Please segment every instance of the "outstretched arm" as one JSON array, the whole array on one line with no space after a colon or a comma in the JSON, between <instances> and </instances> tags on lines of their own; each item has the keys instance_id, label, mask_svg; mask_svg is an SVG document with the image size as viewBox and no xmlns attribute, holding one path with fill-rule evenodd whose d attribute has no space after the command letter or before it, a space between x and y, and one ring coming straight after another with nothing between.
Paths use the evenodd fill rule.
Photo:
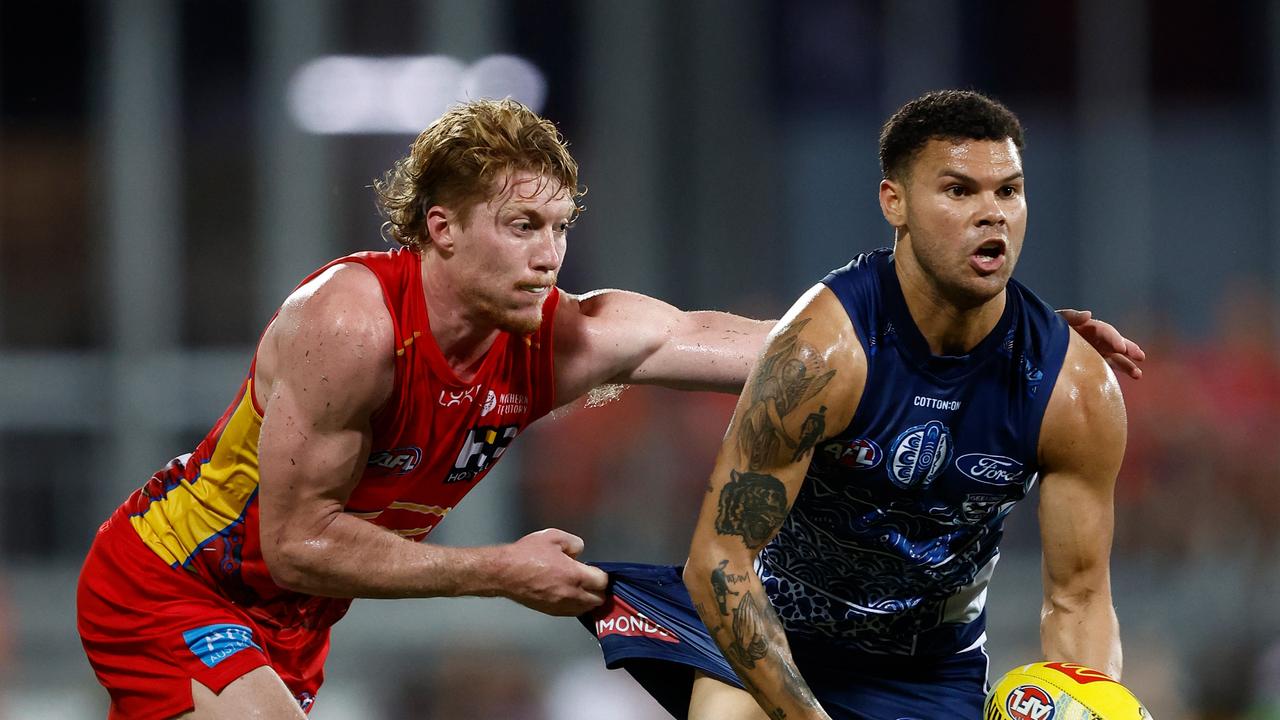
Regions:
<instances>
[{"instance_id":1,"label":"outstretched arm","mask_svg":"<svg viewBox=\"0 0 1280 720\"><path fill-rule=\"evenodd\" d=\"M345 504L363 472L373 437L369 418L388 399L393 385L391 320L383 305L379 285L371 273L359 265L341 265L303 286L288 300L265 335L259 349L254 390L264 410L259 438L259 474L260 540L264 559L275 582L288 589L318 595L345 597L505 596L544 612L574 615L600 604L607 579L603 572L572 560L583 544L577 537L555 530L542 531L510 545L481 548L453 548L412 542L385 529L344 512Z\"/></svg>"},{"instance_id":2,"label":"outstretched arm","mask_svg":"<svg viewBox=\"0 0 1280 720\"><path fill-rule=\"evenodd\" d=\"M702 620L743 683L769 718L828 718L797 669L781 622L770 604L753 563L755 556L776 535L801 489L814 446L827 437L827 430L846 427L857 405L866 371L865 357L840 302L824 287L818 286L804 296L771 335L741 397L717 459L692 542L683 578Z\"/></svg>"},{"instance_id":3,"label":"outstretched arm","mask_svg":"<svg viewBox=\"0 0 1280 720\"><path fill-rule=\"evenodd\" d=\"M665 302L637 293L619 290L601 290L578 296L565 293L556 314L556 406L568 404L597 386L609 383L654 384L678 389L740 392L767 334L775 327L775 320L756 320L716 311L683 311ZM1057 312L1117 371L1138 379L1142 373L1137 364L1146 358L1142 349L1105 322L1094 319L1089 311L1064 309Z\"/></svg>"},{"instance_id":4,"label":"outstretched arm","mask_svg":"<svg viewBox=\"0 0 1280 720\"><path fill-rule=\"evenodd\" d=\"M622 290L600 290L581 296L565 294L555 316L556 406L567 404L604 383L654 384L679 389L739 392L773 322L749 319L723 312L707 311L686 312L652 297Z\"/></svg>"},{"instance_id":5,"label":"outstretched arm","mask_svg":"<svg viewBox=\"0 0 1280 720\"><path fill-rule=\"evenodd\" d=\"M1050 400L1042 425L1040 452L1043 470L1039 512L1043 555L1043 606L1041 616L1042 649L1048 660L1077 662L1100 670L1119 679L1122 661L1118 624L1112 603L1109 566L1114 520L1114 485L1124 452L1126 433L1125 409L1116 378L1080 338L1073 336L1064 366Z\"/></svg>"}]
</instances>

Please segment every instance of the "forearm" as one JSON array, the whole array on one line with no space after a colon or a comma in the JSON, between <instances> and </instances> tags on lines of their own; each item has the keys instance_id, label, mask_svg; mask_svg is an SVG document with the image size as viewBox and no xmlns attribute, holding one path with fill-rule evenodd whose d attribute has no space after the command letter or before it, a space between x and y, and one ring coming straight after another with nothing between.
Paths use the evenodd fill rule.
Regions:
<instances>
[{"instance_id":1,"label":"forearm","mask_svg":"<svg viewBox=\"0 0 1280 720\"><path fill-rule=\"evenodd\" d=\"M1096 593L1089 597L1070 599L1046 600L1042 609L1041 626L1042 649L1047 660L1078 663L1104 672L1116 679L1120 678L1122 667L1122 654L1117 617L1108 594Z\"/></svg>"},{"instance_id":2,"label":"forearm","mask_svg":"<svg viewBox=\"0 0 1280 720\"><path fill-rule=\"evenodd\" d=\"M803 679L795 663L779 618L769 602L749 555L740 553L721 553L714 549L702 557L691 557L684 574L685 583L698 612L713 638L747 689L770 718L805 719L816 720L829 718Z\"/></svg>"},{"instance_id":3,"label":"forearm","mask_svg":"<svg viewBox=\"0 0 1280 720\"><path fill-rule=\"evenodd\" d=\"M500 547L458 548L412 542L372 523L337 512L317 530L269 544L264 540L264 555L273 578L280 585L294 591L323 596L386 598L460 596L496 596L502 594L502 577L506 560Z\"/></svg>"}]
</instances>

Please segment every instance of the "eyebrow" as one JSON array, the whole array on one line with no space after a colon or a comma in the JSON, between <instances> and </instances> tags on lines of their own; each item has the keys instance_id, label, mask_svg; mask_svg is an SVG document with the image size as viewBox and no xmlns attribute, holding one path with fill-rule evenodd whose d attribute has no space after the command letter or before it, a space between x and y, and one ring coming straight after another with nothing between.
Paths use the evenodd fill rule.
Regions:
<instances>
[{"instance_id":1,"label":"eyebrow","mask_svg":"<svg viewBox=\"0 0 1280 720\"><path fill-rule=\"evenodd\" d=\"M512 217L519 216L529 216L543 222L562 220L566 222L572 222L575 218L575 208L566 214L551 212L544 212L540 209L546 205L515 203L510 203L502 210L502 214Z\"/></svg>"},{"instance_id":2,"label":"eyebrow","mask_svg":"<svg viewBox=\"0 0 1280 720\"><path fill-rule=\"evenodd\" d=\"M979 183L976 179L954 170L944 168L938 175L939 178L948 177L952 177L972 185L978 185ZM1019 171L999 180L999 185L1004 185L1014 181L1025 178L1023 171Z\"/></svg>"}]
</instances>

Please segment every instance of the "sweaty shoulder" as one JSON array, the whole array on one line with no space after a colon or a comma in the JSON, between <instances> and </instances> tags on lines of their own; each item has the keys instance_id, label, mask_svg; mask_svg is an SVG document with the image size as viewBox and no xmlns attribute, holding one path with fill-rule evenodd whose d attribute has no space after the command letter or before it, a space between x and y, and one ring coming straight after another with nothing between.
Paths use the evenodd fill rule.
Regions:
<instances>
[{"instance_id":1,"label":"sweaty shoulder","mask_svg":"<svg viewBox=\"0 0 1280 720\"><path fill-rule=\"evenodd\" d=\"M829 427L841 428L851 421L864 389L867 372L867 357L845 307L830 287L820 283L811 288L795 302L770 334L758 367L762 369L774 365L772 359L786 357L792 362L799 361L812 369L822 368L831 375L823 401L836 404L829 418Z\"/></svg>"},{"instance_id":2,"label":"sweaty shoulder","mask_svg":"<svg viewBox=\"0 0 1280 720\"><path fill-rule=\"evenodd\" d=\"M1040 456L1047 469L1062 464L1070 456L1123 454L1127 425L1124 402L1118 381L1105 361L1078 333L1069 332L1068 348L1045 414L1040 439Z\"/></svg>"},{"instance_id":3,"label":"sweaty shoulder","mask_svg":"<svg viewBox=\"0 0 1280 720\"><path fill-rule=\"evenodd\" d=\"M297 288L284 302L262 338L256 358L255 394L260 406L265 409L273 386L284 380L323 390L323 395L342 395L345 403L366 408L371 412L385 402L391 391L394 380L393 360L394 332L392 319L384 301L381 286L372 271L360 264L348 262L331 267Z\"/></svg>"}]
</instances>

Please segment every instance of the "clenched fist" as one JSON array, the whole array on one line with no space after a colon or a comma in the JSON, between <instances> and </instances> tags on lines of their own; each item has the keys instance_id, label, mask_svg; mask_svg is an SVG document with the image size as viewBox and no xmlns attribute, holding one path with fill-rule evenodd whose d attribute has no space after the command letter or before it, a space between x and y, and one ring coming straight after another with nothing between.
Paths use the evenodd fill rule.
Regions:
<instances>
[{"instance_id":1,"label":"clenched fist","mask_svg":"<svg viewBox=\"0 0 1280 720\"><path fill-rule=\"evenodd\" d=\"M575 558L583 551L584 543L581 538L557 529L545 529L528 535L505 548L503 554L505 589L504 595L530 608L547 614L561 616L576 616L601 605L608 582L608 575L600 569L580 563Z\"/></svg>"}]
</instances>

